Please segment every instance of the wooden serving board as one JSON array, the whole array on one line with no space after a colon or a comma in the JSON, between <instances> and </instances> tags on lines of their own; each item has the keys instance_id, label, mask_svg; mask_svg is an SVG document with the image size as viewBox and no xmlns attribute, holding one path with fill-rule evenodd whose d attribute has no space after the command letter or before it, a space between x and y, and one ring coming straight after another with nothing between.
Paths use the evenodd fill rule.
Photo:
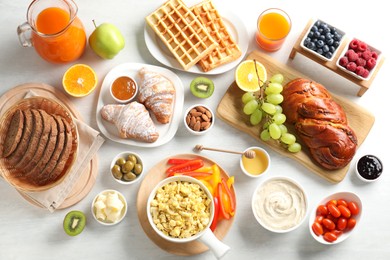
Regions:
<instances>
[{"instance_id":1,"label":"wooden serving board","mask_svg":"<svg viewBox=\"0 0 390 260\"><path fill-rule=\"evenodd\" d=\"M167 162L169 158L179 158L188 159L201 158L207 167L217 163L205 157L194 154L180 154L178 155L174 155L161 161L151 168L145 177L140 186L137 198L137 209L139 221L146 235L157 245L162 249L173 254L185 256L199 254L208 250L208 247L201 243L202 242L195 241L184 243L175 243L164 239L157 234L149 223L147 215L147 201L151 192L158 183L166 177L166 173L165 172L168 167ZM220 240L224 238L232 225L235 218L233 217L228 220L220 220L213 234ZM223 177L228 178L229 176L225 170L218 165ZM234 187L233 188L234 199L236 199Z\"/></svg>"},{"instance_id":2,"label":"wooden serving board","mask_svg":"<svg viewBox=\"0 0 390 260\"><path fill-rule=\"evenodd\" d=\"M65 106L76 119L83 120L80 112L76 109L67 96L63 94L60 90L49 85L41 83L27 83L13 88L0 97L0 117L16 102L24 98L27 93L31 91L38 95L50 98ZM64 201L57 209L63 209L74 205L83 199L90 191L95 183L98 170L98 159L96 154L92 159L89 164L81 175L66 199ZM35 206L42 207L25 194L19 191L22 197Z\"/></svg>"},{"instance_id":3,"label":"wooden serving board","mask_svg":"<svg viewBox=\"0 0 390 260\"><path fill-rule=\"evenodd\" d=\"M303 150L297 153L290 153L280 146L277 142L273 141L264 142L259 137L261 125L252 126L249 121L249 117L242 112L243 106L241 99L244 92L238 88L235 82L233 82L221 100L217 108L217 116L234 127L252 136L258 141L268 146L277 152L287 157L294 159L316 174L333 183L337 183L343 180L347 173L350 165L338 170L331 171L323 168L311 159L310 153L306 147L302 144ZM334 100L342 106L347 115L349 124L356 133L358 140L358 147L363 143L374 123L375 117L365 109L354 103L344 98L332 94ZM307 78L308 77L265 54L255 51L248 55L247 59L255 59L264 65L267 70L267 75L272 75L278 73L282 73L285 78L284 82L288 82L298 77ZM293 127L289 126L289 132L295 133Z\"/></svg>"}]
</instances>

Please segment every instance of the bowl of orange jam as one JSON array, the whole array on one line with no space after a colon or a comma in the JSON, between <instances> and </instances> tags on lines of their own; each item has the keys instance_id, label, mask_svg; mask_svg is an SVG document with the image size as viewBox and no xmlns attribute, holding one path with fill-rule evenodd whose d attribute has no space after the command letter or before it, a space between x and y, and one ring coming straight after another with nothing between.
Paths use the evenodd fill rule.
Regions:
<instances>
[{"instance_id":1,"label":"bowl of orange jam","mask_svg":"<svg viewBox=\"0 0 390 260\"><path fill-rule=\"evenodd\" d=\"M249 150L250 150L254 151L255 155L252 159L247 157L243 154L240 159L240 165L242 172L246 175L250 177L256 178L264 175L268 170L270 166L270 157L267 151L262 148L258 147L248 147L250 148L246 149L244 153Z\"/></svg>"},{"instance_id":2,"label":"bowl of orange jam","mask_svg":"<svg viewBox=\"0 0 390 260\"><path fill-rule=\"evenodd\" d=\"M110 86L110 93L114 100L120 103L127 103L133 100L136 96L138 92L138 86L136 82L132 77L128 76L121 76L113 80L113 81Z\"/></svg>"}]
</instances>

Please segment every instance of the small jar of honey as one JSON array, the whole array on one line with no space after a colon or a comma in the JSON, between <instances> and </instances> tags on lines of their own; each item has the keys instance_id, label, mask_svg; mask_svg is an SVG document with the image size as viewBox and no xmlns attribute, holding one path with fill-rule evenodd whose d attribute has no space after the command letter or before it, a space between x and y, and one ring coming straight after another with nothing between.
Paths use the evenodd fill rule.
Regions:
<instances>
[{"instance_id":1,"label":"small jar of honey","mask_svg":"<svg viewBox=\"0 0 390 260\"><path fill-rule=\"evenodd\" d=\"M129 76L120 76L113 81L110 87L110 91L111 95L117 102L122 103L127 103L131 101L137 94L138 92L138 88L137 84L135 80Z\"/></svg>"},{"instance_id":2,"label":"small jar of honey","mask_svg":"<svg viewBox=\"0 0 390 260\"><path fill-rule=\"evenodd\" d=\"M248 158L244 155L241 156L240 162L240 166L243 173L250 177L256 178L262 176L269 170L271 161L269 155L267 151L260 147L251 147L247 149L246 150L246 151L251 150L255 152L255 157L253 158Z\"/></svg>"}]
</instances>

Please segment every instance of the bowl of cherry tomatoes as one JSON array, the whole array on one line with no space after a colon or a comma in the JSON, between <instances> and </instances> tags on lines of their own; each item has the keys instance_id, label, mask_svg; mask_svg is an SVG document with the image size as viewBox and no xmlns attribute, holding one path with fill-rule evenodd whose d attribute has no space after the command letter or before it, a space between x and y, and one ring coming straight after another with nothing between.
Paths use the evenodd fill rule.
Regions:
<instances>
[{"instance_id":1,"label":"bowl of cherry tomatoes","mask_svg":"<svg viewBox=\"0 0 390 260\"><path fill-rule=\"evenodd\" d=\"M312 210L309 220L309 227L312 237L320 243L330 245L339 243L345 240L351 235L358 225L362 215L362 202L357 194L350 192L338 192L323 198Z\"/></svg>"}]
</instances>

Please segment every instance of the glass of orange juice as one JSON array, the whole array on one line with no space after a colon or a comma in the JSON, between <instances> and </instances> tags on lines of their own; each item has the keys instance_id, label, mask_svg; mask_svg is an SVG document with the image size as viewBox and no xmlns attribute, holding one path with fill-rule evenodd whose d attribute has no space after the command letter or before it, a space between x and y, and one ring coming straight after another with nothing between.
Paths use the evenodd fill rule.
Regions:
<instances>
[{"instance_id":1,"label":"glass of orange juice","mask_svg":"<svg viewBox=\"0 0 390 260\"><path fill-rule=\"evenodd\" d=\"M27 21L18 27L17 31L21 45L25 47L29 47L33 46L38 54L44 59L50 62L57 63L65 63L73 61L79 58L84 52L86 44L86 34L82 23L77 16L78 7L73 0L34 0L30 5L27 12Z\"/></svg>"},{"instance_id":2,"label":"glass of orange juice","mask_svg":"<svg viewBox=\"0 0 390 260\"><path fill-rule=\"evenodd\" d=\"M288 14L282 10L277 8L271 8L262 12L259 17L257 23L256 41L260 48L264 49L265 51L272 52L279 50L282 46L291 29L291 20Z\"/></svg>"}]
</instances>

